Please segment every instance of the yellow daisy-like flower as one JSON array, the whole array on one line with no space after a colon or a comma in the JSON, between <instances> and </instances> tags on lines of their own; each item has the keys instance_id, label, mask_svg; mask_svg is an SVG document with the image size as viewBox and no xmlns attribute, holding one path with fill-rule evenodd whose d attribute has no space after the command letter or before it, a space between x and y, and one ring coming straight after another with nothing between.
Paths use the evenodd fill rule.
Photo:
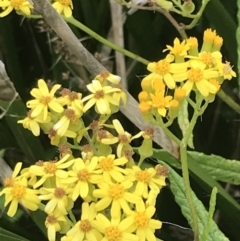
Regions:
<instances>
[{"instance_id":1,"label":"yellow daisy-like flower","mask_svg":"<svg viewBox=\"0 0 240 241\"><path fill-rule=\"evenodd\" d=\"M60 85L54 85L50 92L47 85L43 79L38 80L38 88L33 88L31 92L30 93L32 96L36 98L36 99L28 101L27 103L27 107L33 109L32 114L31 112L31 117L36 117L39 115L43 114L43 121L47 120L48 112L48 108L58 113L59 113L63 112L64 108L58 103L56 98L54 96L55 92L62 86Z\"/></svg>"},{"instance_id":2,"label":"yellow daisy-like flower","mask_svg":"<svg viewBox=\"0 0 240 241\"><path fill-rule=\"evenodd\" d=\"M95 209L95 203L91 203L91 205L87 204L89 203L84 202L82 205L82 212L80 221L77 222L74 226L74 227L69 230L66 235L66 240L77 241L84 241L85 239L93 241L97 241L102 240L103 236L102 235L97 229L93 227L93 221L96 217L97 213ZM63 240L65 239L60 239Z\"/></svg>"},{"instance_id":3,"label":"yellow daisy-like flower","mask_svg":"<svg viewBox=\"0 0 240 241\"><path fill-rule=\"evenodd\" d=\"M68 160L70 156L69 154L66 155L58 161L50 161L42 162L44 161L39 161L34 165L30 166L29 171L31 173L41 178L35 183L33 187L36 188L42 185L48 178L55 177L60 178L58 179L66 178L68 177L68 173L63 169L65 169L71 166L75 161L75 159Z\"/></svg>"},{"instance_id":4,"label":"yellow daisy-like flower","mask_svg":"<svg viewBox=\"0 0 240 241\"><path fill-rule=\"evenodd\" d=\"M218 51L214 51L216 52L200 52L199 55L199 59L208 67L214 67L217 63L221 62L222 58L222 54Z\"/></svg>"},{"instance_id":5,"label":"yellow daisy-like flower","mask_svg":"<svg viewBox=\"0 0 240 241\"><path fill-rule=\"evenodd\" d=\"M133 221L133 217L128 217L120 221L120 217L119 217L109 220L102 214L98 214L95 221L93 221L93 223L94 227L100 231L104 236L105 237L101 240L108 241L137 241L139 240L138 236L127 231L126 230L132 225Z\"/></svg>"},{"instance_id":6,"label":"yellow daisy-like flower","mask_svg":"<svg viewBox=\"0 0 240 241\"><path fill-rule=\"evenodd\" d=\"M47 228L48 240L51 241L55 241L56 239L56 232L57 232L61 230L61 223L63 223L67 222L67 221L64 215L60 213L54 212L55 213L48 214L48 215L45 221L45 225Z\"/></svg>"},{"instance_id":7,"label":"yellow daisy-like flower","mask_svg":"<svg viewBox=\"0 0 240 241\"><path fill-rule=\"evenodd\" d=\"M0 17L4 17L10 13L13 9L17 11L19 11L26 15L30 15L31 13L31 9L33 9L33 6L26 0L3 0L1 1L0 2L0 7L4 10L1 14L0 12Z\"/></svg>"},{"instance_id":8,"label":"yellow daisy-like flower","mask_svg":"<svg viewBox=\"0 0 240 241\"><path fill-rule=\"evenodd\" d=\"M186 80L187 80L182 87L182 88L186 90L186 95L188 95L195 86L199 92L205 97L207 97L210 93L214 94L217 92L217 88L212 84L208 81L208 80L212 78L216 78L220 76L218 71L210 69L206 69L206 65L203 63L199 61L195 60L191 60L190 63L190 68L187 72L175 75L175 78L179 80L179 81Z\"/></svg>"},{"instance_id":9,"label":"yellow daisy-like flower","mask_svg":"<svg viewBox=\"0 0 240 241\"><path fill-rule=\"evenodd\" d=\"M100 189L95 189L93 192L93 196L101 199L96 203L96 210L99 211L106 209L112 203L110 212L112 218L117 218L121 216L121 208L127 215L131 213L131 210L128 203L135 203L140 202L141 198L135 194L129 192L128 189L132 186L132 182L128 180L126 180L120 183L105 183L103 182L98 184L99 188Z\"/></svg>"},{"instance_id":10,"label":"yellow daisy-like flower","mask_svg":"<svg viewBox=\"0 0 240 241\"><path fill-rule=\"evenodd\" d=\"M7 214L8 216L13 217L17 211L18 205L20 203L25 207L30 210L35 211L38 209L38 205L40 204L40 200L37 195L38 191L27 188L28 183L26 178L22 178L16 181L13 181L12 185L4 188L0 193L0 196L4 194L5 194L5 198L4 207L6 207L10 202L10 205ZM18 165L17 170L19 167Z\"/></svg>"},{"instance_id":11,"label":"yellow daisy-like flower","mask_svg":"<svg viewBox=\"0 0 240 241\"><path fill-rule=\"evenodd\" d=\"M170 63L174 60L172 58L168 58L168 57L164 59L157 62L149 63L147 67L147 69L151 72L153 72L148 76L154 80L155 78L159 78L163 80L168 87L168 88L173 89L175 88L176 84L172 74L182 73L186 72L188 65L187 63Z\"/></svg>"},{"instance_id":12,"label":"yellow daisy-like flower","mask_svg":"<svg viewBox=\"0 0 240 241\"><path fill-rule=\"evenodd\" d=\"M172 96L164 96L164 91L155 91L155 94L151 94L150 92L151 99L152 100L148 102L150 106L151 106L156 109L158 114L164 117L165 117L167 113L167 109L171 106L172 98Z\"/></svg>"},{"instance_id":13,"label":"yellow daisy-like flower","mask_svg":"<svg viewBox=\"0 0 240 241\"><path fill-rule=\"evenodd\" d=\"M133 136L129 133L124 130L120 122L116 119L114 120L113 121L113 125L118 134L118 137L110 138L111 139L104 138L100 141L104 144L110 145L119 142L118 146L117 147L117 156L120 157L121 157L123 147L126 145L130 145L128 144L134 139L136 139L140 137L143 133L143 131L141 131L137 134Z\"/></svg>"},{"instance_id":14,"label":"yellow daisy-like flower","mask_svg":"<svg viewBox=\"0 0 240 241\"><path fill-rule=\"evenodd\" d=\"M103 180L106 182L112 181L112 179L116 181L116 182L120 182L124 181L125 177L124 178L123 174L127 174L127 172L124 168L118 167L124 165L129 161L124 157L123 157L115 159L115 155L109 155L106 157L104 156L100 156L99 158L99 162L98 167L99 165L100 169L103 174Z\"/></svg>"},{"instance_id":15,"label":"yellow daisy-like flower","mask_svg":"<svg viewBox=\"0 0 240 241\"><path fill-rule=\"evenodd\" d=\"M161 228L162 224L159 220L152 219L153 214L154 216L155 210L156 210L154 206L148 206L146 207L142 200L141 202L136 203L136 211L131 215L135 218L133 224L126 230L131 233L136 232L137 237L141 237L140 240L153 241L157 241L157 240L154 234L155 230Z\"/></svg>"},{"instance_id":16,"label":"yellow daisy-like flower","mask_svg":"<svg viewBox=\"0 0 240 241\"><path fill-rule=\"evenodd\" d=\"M22 164L21 162L18 162L15 166L11 176L7 176L4 180L4 185L5 187L9 187L13 186L13 185L17 179L18 180L20 177L17 175L19 174L21 170Z\"/></svg>"},{"instance_id":17,"label":"yellow daisy-like flower","mask_svg":"<svg viewBox=\"0 0 240 241\"><path fill-rule=\"evenodd\" d=\"M49 123L51 120L51 118L49 114L48 114L46 119L44 121L43 116L43 112L38 115L39 116L33 117L32 116L32 111L34 110L30 110L28 113L27 117L21 120L17 121L17 123L20 123L24 125L22 126L26 129L30 130L33 134L35 136L39 136L40 134L40 127L39 123Z\"/></svg>"},{"instance_id":18,"label":"yellow daisy-like flower","mask_svg":"<svg viewBox=\"0 0 240 241\"><path fill-rule=\"evenodd\" d=\"M231 80L234 77L236 77L236 73L232 70L232 66L229 64L231 63L226 61L226 63L220 63L218 66L219 72L222 77L223 75L224 80L225 79Z\"/></svg>"},{"instance_id":19,"label":"yellow daisy-like flower","mask_svg":"<svg viewBox=\"0 0 240 241\"><path fill-rule=\"evenodd\" d=\"M116 106L120 105L119 104L119 100L113 98L112 93L122 91L118 88L114 88L110 86L102 86L101 82L97 80L93 80L91 84L87 85L88 90L93 94L88 95L81 100L84 102L88 100L83 109L84 113L94 105L97 112L101 114L111 114L110 103Z\"/></svg>"},{"instance_id":20,"label":"yellow daisy-like flower","mask_svg":"<svg viewBox=\"0 0 240 241\"><path fill-rule=\"evenodd\" d=\"M88 196L91 184L95 184L100 182L101 180L101 175L97 175L101 172L97 170L98 158L94 157L89 161L84 162L81 158L76 158L74 161L74 165L72 166L72 170L68 171L68 173L69 177L63 180L61 180L62 182L70 185L72 184L73 185L72 198L74 202L79 196L83 198L83 199L87 197Z\"/></svg>"},{"instance_id":21,"label":"yellow daisy-like flower","mask_svg":"<svg viewBox=\"0 0 240 241\"><path fill-rule=\"evenodd\" d=\"M103 71L98 75L95 78L95 79L100 81L102 83L106 83L107 85L107 82L110 82L114 84L119 84L120 80L121 82L121 77L116 75L114 75L109 72L105 70Z\"/></svg>"},{"instance_id":22,"label":"yellow daisy-like flower","mask_svg":"<svg viewBox=\"0 0 240 241\"><path fill-rule=\"evenodd\" d=\"M55 1L52 5L59 14L64 14L64 16L68 18L72 16L72 11L73 7L72 0L55 0Z\"/></svg>"},{"instance_id":23,"label":"yellow daisy-like flower","mask_svg":"<svg viewBox=\"0 0 240 241\"><path fill-rule=\"evenodd\" d=\"M155 190L159 192L162 187L166 185L165 180L165 176L156 176L156 171L154 168L150 168L143 170L139 167L137 166L133 166L132 169L128 170L130 171L129 179L132 181L136 181L137 182L136 184L134 193L139 196L141 196L145 198L148 198L149 194L149 189L151 190Z\"/></svg>"},{"instance_id":24,"label":"yellow daisy-like flower","mask_svg":"<svg viewBox=\"0 0 240 241\"><path fill-rule=\"evenodd\" d=\"M64 114L59 120L53 127L53 128L56 132L58 136L63 137L61 136L65 136L65 134L69 128L71 124L75 126L79 126L79 130L80 129L82 125L79 119L80 116L79 116L77 111L71 107L68 107L68 108L64 110ZM74 136L74 137L77 136L76 132Z\"/></svg>"},{"instance_id":25,"label":"yellow daisy-like flower","mask_svg":"<svg viewBox=\"0 0 240 241\"><path fill-rule=\"evenodd\" d=\"M82 94L74 91L70 91L69 89L63 88L60 93L62 96L58 98L58 102L63 106L67 105L68 107L72 107L77 113L78 116L82 116L83 111Z\"/></svg>"},{"instance_id":26,"label":"yellow daisy-like flower","mask_svg":"<svg viewBox=\"0 0 240 241\"><path fill-rule=\"evenodd\" d=\"M173 47L168 45L167 46L166 45L167 49L164 49L163 52L167 51L169 50L171 55L172 53L175 56L186 56L187 54L187 52L190 48L190 44L185 41L187 40L183 40L181 43L180 40L177 38L174 39Z\"/></svg>"},{"instance_id":27,"label":"yellow daisy-like flower","mask_svg":"<svg viewBox=\"0 0 240 241\"><path fill-rule=\"evenodd\" d=\"M60 213L64 215L66 215L68 210L73 206L73 202L72 201L69 197L68 195L70 190L67 186L61 185L57 185L57 187L53 188L41 188L41 191L42 195L39 195L39 199L42 200L49 200L45 207L44 211L49 214L55 211Z\"/></svg>"}]
</instances>

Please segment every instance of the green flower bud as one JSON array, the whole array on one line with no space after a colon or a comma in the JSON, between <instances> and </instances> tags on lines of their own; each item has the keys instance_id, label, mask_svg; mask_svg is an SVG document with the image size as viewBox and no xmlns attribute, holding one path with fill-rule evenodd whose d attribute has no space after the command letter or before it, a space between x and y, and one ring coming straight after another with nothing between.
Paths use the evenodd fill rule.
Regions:
<instances>
[{"instance_id":1,"label":"green flower bud","mask_svg":"<svg viewBox=\"0 0 240 241\"><path fill-rule=\"evenodd\" d=\"M192 13L195 9L195 5L191 0L189 1L185 1L182 6L182 10L186 13L188 14Z\"/></svg>"}]
</instances>

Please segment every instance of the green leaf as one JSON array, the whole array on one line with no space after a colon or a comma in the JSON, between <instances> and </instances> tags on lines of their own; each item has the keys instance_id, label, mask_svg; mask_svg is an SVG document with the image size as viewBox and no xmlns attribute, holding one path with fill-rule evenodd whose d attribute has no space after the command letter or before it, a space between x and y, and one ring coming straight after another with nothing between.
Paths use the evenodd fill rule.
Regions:
<instances>
[{"instance_id":1,"label":"green leaf","mask_svg":"<svg viewBox=\"0 0 240 241\"><path fill-rule=\"evenodd\" d=\"M29 241L29 240L15 234L4 229L0 227L0 240L9 241Z\"/></svg>"},{"instance_id":2,"label":"green leaf","mask_svg":"<svg viewBox=\"0 0 240 241\"><path fill-rule=\"evenodd\" d=\"M235 234L238 229L238 222L240 222L240 206L222 186L218 182L214 180L208 172L201 167L196 159L192 155L188 154L188 163L190 174L204 190L208 193L210 193L214 186L218 189L218 195L217 206L225 216L227 220L228 228L230 230ZM172 166L177 168L181 168L181 164L177 159L167 152L163 150L154 150L154 155L152 156L157 159L161 160Z\"/></svg>"},{"instance_id":3,"label":"green leaf","mask_svg":"<svg viewBox=\"0 0 240 241\"><path fill-rule=\"evenodd\" d=\"M240 162L236 160L229 160L219 156L215 155L206 155L202 153L194 152L188 152L191 157L196 161L197 161L200 166L204 169L216 180L238 185L240 184Z\"/></svg>"},{"instance_id":4,"label":"green leaf","mask_svg":"<svg viewBox=\"0 0 240 241\"><path fill-rule=\"evenodd\" d=\"M182 132L182 135L185 136L186 131L189 125L189 121L188 108L188 101L185 99L181 105L179 110L178 119L178 123L180 128ZM192 133L188 141L188 146L193 149L194 149L193 138L193 133Z\"/></svg>"},{"instance_id":5,"label":"green leaf","mask_svg":"<svg viewBox=\"0 0 240 241\"><path fill-rule=\"evenodd\" d=\"M183 215L185 216L189 223L192 228L192 219L190 211L185 194L184 189L184 185L182 177L181 177L169 166L168 165L169 171L170 171L168 176L170 183L170 188L174 195L176 201L179 205L181 208ZM199 228L200 234L202 234L204 230L208 220L208 213L202 203L196 196L193 191L192 193L193 200L196 210L196 212L198 216ZM215 222L212 221L207 241L214 241L218 240L225 241L229 241L229 239L225 237L225 236L218 228Z\"/></svg>"}]
</instances>

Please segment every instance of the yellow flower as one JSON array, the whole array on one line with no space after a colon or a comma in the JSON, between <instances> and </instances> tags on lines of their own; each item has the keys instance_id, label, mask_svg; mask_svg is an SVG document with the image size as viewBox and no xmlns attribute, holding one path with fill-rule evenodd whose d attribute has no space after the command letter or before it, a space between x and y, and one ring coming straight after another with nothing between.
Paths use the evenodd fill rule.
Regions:
<instances>
[{"instance_id":1,"label":"yellow flower","mask_svg":"<svg viewBox=\"0 0 240 241\"><path fill-rule=\"evenodd\" d=\"M45 226L47 227L48 239L50 241L55 241L56 239L56 232L60 231L61 229L61 223L67 222L66 218L60 213L55 212L48 215L45 221Z\"/></svg>"},{"instance_id":2,"label":"yellow flower","mask_svg":"<svg viewBox=\"0 0 240 241\"><path fill-rule=\"evenodd\" d=\"M22 126L26 129L30 130L32 132L34 136L39 136L40 134L40 127L39 123L49 123L51 120L49 113L44 121L43 116L43 112L38 115L39 116L33 117L32 116L32 111L34 110L31 110L28 112L28 116L22 120L17 121L17 123L20 123L24 125Z\"/></svg>"},{"instance_id":3,"label":"yellow flower","mask_svg":"<svg viewBox=\"0 0 240 241\"><path fill-rule=\"evenodd\" d=\"M124 130L120 122L116 119L112 121L114 122L113 123L114 127L118 134L118 137L110 138L111 139L104 138L100 141L104 144L110 145L119 142L118 146L117 147L117 156L120 157L121 157L123 147L126 145L130 145L128 144L134 139L139 138L142 134L143 132L141 131L137 134L133 136Z\"/></svg>"},{"instance_id":4,"label":"yellow flower","mask_svg":"<svg viewBox=\"0 0 240 241\"><path fill-rule=\"evenodd\" d=\"M128 217L120 221L120 217L119 217L109 220L102 214L98 214L93 222L94 227L100 231L102 234L103 232L104 238L101 240L108 241L137 241L139 240L138 236L127 231L126 230L131 226L133 222L133 218L132 217Z\"/></svg>"},{"instance_id":5,"label":"yellow flower","mask_svg":"<svg viewBox=\"0 0 240 241\"><path fill-rule=\"evenodd\" d=\"M151 94L150 95L152 100L148 102L150 106L157 109L158 114L164 117L165 117L167 113L167 109L171 106L172 96L164 96L164 91L155 91L155 95Z\"/></svg>"},{"instance_id":6,"label":"yellow flower","mask_svg":"<svg viewBox=\"0 0 240 241\"><path fill-rule=\"evenodd\" d=\"M55 1L52 5L55 9L60 15L63 11L64 16L68 18L72 16L72 11L73 7L72 0L55 0Z\"/></svg>"},{"instance_id":7,"label":"yellow flower","mask_svg":"<svg viewBox=\"0 0 240 241\"><path fill-rule=\"evenodd\" d=\"M124 178L123 174L127 174L126 170L124 168L118 167L124 165L129 161L124 157L123 157L115 159L115 155L108 155L107 157L103 156L100 156L99 158L99 162L98 167L99 165L100 169L103 174L103 180L106 182L108 182L112 180L112 179L116 181L116 182L120 182L124 181L125 177Z\"/></svg>"},{"instance_id":8,"label":"yellow flower","mask_svg":"<svg viewBox=\"0 0 240 241\"><path fill-rule=\"evenodd\" d=\"M120 80L121 82L121 77L116 75L114 75L109 72L104 70L105 71L103 71L98 75L94 78L97 80L101 82L102 83L106 83L107 85L107 81L108 81L114 84L119 84Z\"/></svg>"},{"instance_id":9,"label":"yellow flower","mask_svg":"<svg viewBox=\"0 0 240 241\"><path fill-rule=\"evenodd\" d=\"M88 101L84 107L83 110L85 112L89 109L94 105L96 105L95 108L98 113L103 114L111 114L110 103L117 106L119 105L119 100L113 98L112 93L122 91L118 88L114 88L110 86L102 86L102 84L97 80L93 80L91 84L87 85L88 90L93 93L81 99L84 102L88 100Z\"/></svg>"},{"instance_id":10,"label":"yellow flower","mask_svg":"<svg viewBox=\"0 0 240 241\"><path fill-rule=\"evenodd\" d=\"M147 67L147 69L151 72L153 72L148 76L154 80L155 78L159 78L163 80L168 87L168 88L173 89L175 88L176 84L174 79L172 75L173 73L175 74L179 73L186 72L188 65L187 63L170 63L174 60L171 58L166 58L157 62L149 63Z\"/></svg>"},{"instance_id":11,"label":"yellow flower","mask_svg":"<svg viewBox=\"0 0 240 241\"><path fill-rule=\"evenodd\" d=\"M134 221L132 225L126 230L131 233L136 231L136 235L142 238L139 240L153 241L157 241L157 240L154 234L155 230L161 228L162 224L159 220L152 219L153 214L154 216L155 210L156 210L154 206L148 206L146 207L142 200L141 202L136 203L136 210L132 215L134 219Z\"/></svg>"},{"instance_id":12,"label":"yellow flower","mask_svg":"<svg viewBox=\"0 0 240 241\"><path fill-rule=\"evenodd\" d=\"M129 192L128 189L132 186L132 182L128 180L126 180L120 183L105 183L103 182L98 184L99 188L100 189L95 189L93 192L93 196L101 199L96 203L96 210L99 211L106 209L112 202L110 213L112 218L116 218L121 217L121 208L127 215L131 213L131 210L128 203L136 203L140 201L140 197L135 194Z\"/></svg>"},{"instance_id":13,"label":"yellow flower","mask_svg":"<svg viewBox=\"0 0 240 241\"><path fill-rule=\"evenodd\" d=\"M222 77L223 75L224 80L225 79L231 80L234 77L236 77L236 73L232 70L232 66L229 64L231 63L226 61L226 63L220 63L218 66L219 72Z\"/></svg>"},{"instance_id":14,"label":"yellow flower","mask_svg":"<svg viewBox=\"0 0 240 241\"><path fill-rule=\"evenodd\" d=\"M45 207L44 211L49 214L55 211L65 215L67 214L67 210L69 210L73 205L72 201L68 196L70 189L63 185L57 185L57 187L53 188L41 188L41 191L42 195L39 195L39 199L42 200L49 200Z\"/></svg>"},{"instance_id":15,"label":"yellow flower","mask_svg":"<svg viewBox=\"0 0 240 241\"><path fill-rule=\"evenodd\" d=\"M37 195L38 191L27 188L27 179L25 178L20 178L22 179L13 182L12 186L5 187L0 193L0 196L4 194L5 194L5 198L4 207L5 207L10 203L11 203L7 212L8 216L12 217L14 216L16 212L18 207L18 203L20 203L25 207L35 212L38 208L39 203L40 205L40 201Z\"/></svg>"},{"instance_id":16,"label":"yellow flower","mask_svg":"<svg viewBox=\"0 0 240 241\"><path fill-rule=\"evenodd\" d=\"M97 169L98 159L97 157L94 157L89 161L84 162L81 158L76 158L74 161L74 165L72 166L72 170L68 171L68 173L69 177L63 180L60 181L63 183L67 183L65 184L73 185L72 198L74 202L79 196L83 198L83 199L87 197L88 196L91 185L92 184L100 183L98 182L101 180L101 176L99 175L99 171L95 170Z\"/></svg>"},{"instance_id":17,"label":"yellow flower","mask_svg":"<svg viewBox=\"0 0 240 241\"><path fill-rule=\"evenodd\" d=\"M187 80L182 87L182 88L186 90L186 95L189 95L190 92L195 86L199 92L205 97L207 97L210 93L215 94L217 91L216 87L209 82L208 80L212 78L216 78L220 76L218 72L218 71L213 70L209 69L205 69L206 65L203 63L199 61L195 60L191 60L190 63L190 68L187 72L175 75L175 78L179 80L179 81L186 80Z\"/></svg>"},{"instance_id":18,"label":"yellow flower","mask_svg":"<svg viewBox=\"0 0 240 241\"><path fill-rule=\"evenodd\" d=\"M7 15L14 9L17 11L19 11L26 15L30 15L31 13L31 9L33 9L33 6L26 0L3 0L1 1L0 2L0 7L4 10L1 14L0 12L0 17L3 17Z\"/></svg>"},{"instance_id":19,"label":"yellow flower","mask_svg":"<svg viewBox=\"0 0 240 241\"><path fill-rule=\"evenodd\" d=\"M68 108L64 110L64 114L59 120L53 127L53 128L56 132L58 136L63 137L61 136L65 136L65 134L69 128L71 123L73 125L76 127L79 126L80 129L82 125L79 119L80 116L79 116L77 111L73 108L72 107L68 107ZM75 136L74 134L73 138L78 135L75 132Z\"/></svg>"},{"instance_id":20,"label":"yellow flower","mask_svg":"<svg viewBox=\"0 0 240 241\"><path fill-rule=\"evenodd\" d=\"M60 93L62 96L58 98L58 102L63 106L67 105L68 107L72 107L72 109L74 109L79 117L82 116L83 111L82 94L74 91L70 91L69 89L63 88Z\"/></svg>"},{"instance_id":21,"label":"yellow flower","mask_svg":"<svg viewBox=\"0 0 240 241\"><path fill-rule=\"evenodd\" d=\"M177 38L175 38L174 41L174 43L173 47L168 45L167 44L167 49L164 49L163 52L168 51L169 49L170 53L171 54L172 54L176 56L186 56L187 54L187 52L190 48L190 44L185 41L187 40L183 40L181 43L180 40Z\"/></svg>"},{"instance_id":22,"label":"yellow flower","mask_svg":"<svg viewBox=\"0 0 240 241\"><path fill-rule=\"evenodd\" d=\"M70 167L75 161L75 159L68 160L70 156L68 153L67 155L66 155L58 161L50 161L42 162L44 161L39 161L34 165L30 166L29 171L31 173L35 175L40 177L40 179L35 183L33 187L36 188L43 184L48 178L55 177L62 179L62 178L66 178L68 177L68 173L63 169Z\"/></svg>"},{"instance_id":23,"label":"yellow flower","mask_svg":"<svg viewBox=\"0 0 240 241\"><path fill-rule=\"evenodd\" d=\"M69 230L66 235L67 239L65 240L69 240L68 239L72 241L76 240L77 241L84 241L85 239L93 241L98 241L103 239L101 238L103 238L101 234L97 229L93 227L93 221L96 217L97 213L95 209L95 203L91 203L91 205L87 204L89 203L84 202L82 205L82 212L80 221L77 222L74 226L74 227Z\"/></svg>"},{"instance_id":24,"label":"yellow flower","mask_svg":"<svg viewBox=\"0 0 240 241\"><path fill-rule=\"evenodd\" d=\"M221 62L222 58L222 54L218 51L214 51L216 52L200 52L199 55L200 60L208 67L214 67L217 63Z\"/></svg>"},{"instance_id":25,"label":"yellow flower","mask_svg":"<svg viewBox=\"0 0 240 241\"><path fill-rule=\"evenodd\" d=\"M11 176L6 177L4 180L4 185L5 187L9 187L13 186L14 182L18 179L19 179L18 175L21 170L22 164L21 162L18 162L15 166Z\"/></svg>"},{"instance_id":26,"label":"yellow flower","mask_svg":"<svg viewBox=\"0 0 240 241\"><path fill-rule=\"evenodd\" d=\"M60 85L54 85L50 92L47 85L43 79L38 80L38 88L33 88L31 92L30 92L32 96L36 98L36 99L28 101L27 103L27 107L29 108L33 108L33 110L31 114L31 117L36 117L39 115L43 114L43 121L47 120L48 112L48 108L58 113L60 113L64 110L62 106L58 103L56 98L54 96L55 92L62 86Z\"/></svg>"},{"instance_id":27,"label":"yellow flower","mask_svg":"<svg viewBox=\"0 0 240 241\"><path fill-rule=\"evenodd\" d=\"M145 198L148 198L149 193L149 189L151 190L155 190L159 192L160 192L161 187L166 185L165 180L165 176L164 178L158 177L156 177L156 170L153 168L149 168L144 170L140 169L141 168L137 166L133 166L132 169L129 169L130 173L129 177L128 178L132 181L137 181L134 193L135 194L139 196L141 196Z\"/></svg>"}]
</instances>

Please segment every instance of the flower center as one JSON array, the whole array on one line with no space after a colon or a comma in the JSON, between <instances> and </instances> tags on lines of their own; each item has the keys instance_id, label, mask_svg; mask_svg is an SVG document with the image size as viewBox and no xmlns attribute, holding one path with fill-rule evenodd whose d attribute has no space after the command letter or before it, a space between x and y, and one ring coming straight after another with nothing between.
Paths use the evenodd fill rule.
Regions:
<instances>
[{"instance_id":1,"label":"flower center","mask_svg":"<svg viewBox=\"0 0 240 241\"><path fill-rule=\"evenodd\" d=\"M87 182L90 178L90 174L88 170L87 169L83 169L79 171L78 170L77 176L80 181L84 181Z\"/></svg>"},{"instance_id":2,"label":"flower center","mask_svg":"<svg viewBox=\"0 0 240 241\"><path fill-rule=\"evenodd\" d=\"M79 225L80 230L86 233L87 232L89 232L92 228L92 226L89 220L81 220L80 224Z\"/></svg>"},{"instance_id":3,"label":"flower center","mask_svg":"<svg viewBox=\"0 0 240 241\"><path fill-rule=\"evenodd\" d=\"M203 53L202 53L200 58L202 62L208 66L212 65L214 63L214 59L210 52L205 52Z\"/></svg>"},{"instance_id":4,"label":"flower center","mask_svg":"<svg viewBox=\"0 0 240 241\"><path fill-rule=\"evenodd\" d=\"M112 199L116 200L122 197L124 193L124 187L119 183L118 183L111 185L109 188L109 195Z\"/></svg>"},{"instance_id":5,"label":"flower center","mask_svg":"<svg viewBox=\"0 0 240 241\"><path fill-rule=\"evenodd\" d=\"M136 215L134 220L136 225L139 227L147 227L149 222L149 219L145 213L146 212L138 212Z\"/></svg>"},{"instance_id":6,"label":"flower center","mask_svg":"<svg viewBox=\"0 0 240 241\"><path fill-rule=\"evenodd\" d=\"M97 91L96 91L95 95L94 95L96 99L100 99L104 97L104 91L103 90L99 90Z\"/></svg>"},{"instance_id":7,"label":"flower center","mask_svg":"<svg viewBox=\"0 0 240 241\"><path fill-rule=\"evenodd\" d=\"M54 174L56 172L57 168L55 163L51 162L46 162L44 168L45 172L49 174Z\"/></svg>"},{"instance_id":8,"label":"flower center","mask_svg":"<svg viewBox=\"0 0 240 241\"><path fill-rule=\"evenodd\" d=\"M114 165L113 160L110 158L103 158L99 163L99 164L102 170L103 169L105 171L111 171L113 169Z\"/></svg>"},{"instance_id":9,"label":"flower center","mask_svg":"<svg viewBox=\"0 0 240 241\"><path fill-rule=\"evenodd\" d=\"M122 234L118 227L114 226L110 226L112 227L107 227L105 231L105 235L108 241L117 241L121 239L122 238Z\"/></svg>"},{"instance_id":10,"label":"flower center","mask_svg":"<svg viewBox=\"0 0 240 241\"><path fill-rule=\"evenodd\" d=\"M121 134L117 137L119 138L119 142L120 142L124 144L125 143L129 143L130 141L130 140L127 135L123 134Z\"/></svg>"},{"instance_id":11,"label":"flower center","mask_svg":"<svg viewBox=\"0 0 240 241\"><path fill-rule=\"evenodd\" d=\"M49 224L53 224L57 223L57 218L53 215L48 215L46 219L46 220Z\"/></svg>"},{"instance_id":12,"label":"flower center","mask_svg":"<svg viewBox=\"0 0 240 241\"><path fill-rule=\"evenodd\" d=\"M140 170L141 171L137 171L135 174L135 176L138 181L145 182L149 182L151 178L150 174L146 171L148 170Z\"/></svg>"},{"instance_id":13,"label":"flower center","mask_svg":"<svg viewBox=\"0 0 240 241\"><path fill-rule=\"evenodd\" d=\"M75 111L72 109L66 109L64 112L65 116L72 122L74 122L72 123L76 122L77 118L75 114Z\"/></svg>"},{"instance_id":14,"label":"flower center","mask_svg":"<svg viewBox=\"0 0 240 241\"><path fill-rule=\"evenodd\" d=\"M17 199L19 200L25 195L26 191L26 187L18 184L14 184L12 188L11 193L13 197L13 199Z\"/></svg>"},{"instance_id":15,"label":"flower center","mask_svg":"<svg viewBox=\"0 0 240 241\"><path fill-rule=\"evenodd\" d=\"M24 0L11 0L10 5L11 3L11 6L17 10L19 10L19 7L23 4Z\"/></svg>"},{"instance_id":16,"label":"flower center","mask_svg":"<svg viewBox=\"0 0 240 241\"><path fill-rule=\"evenodd\" d=\"M203 79L203 71L199 68L193 68L189 70L188 75L188 80L192 82L197 82Z\"/></svg>"},{"instance_id":17,"label":"flower center","mask_svg":"<svg viewBox=\"0 0 240 241\"><path fill-rule=\"evenodd\" d=\"M67 6L71 5L71 0L58 0L60 4Z\"/></svg>"},{"instance_id":18,"label":"flower center","mask_svg":"<svg viewBox=\"0 0 240 241\"><path fill-rule=\"evenodd\" d=\"M165 60L161 60L157 62L156 67L156 72L161 75L164 75L168 73L169 72L170 64L170 63Z\"/></svg>"},{"instance_id":19,"label":"flower center","mask_svg":"<svg viewBox=\"0 0 240 241\"><path fill-rule=\"evenodd\" d=\"M62 188L55 188L55 189L54 193L55 197L60 199L65 196L66 193L64 189Z\"/></svg>"},{"instance_id":20,"label":"flower center","mask_svg":"<svg viewBox=\"0 0 240 241\"><path fill-rule=\"evenodd\" d=\"M51 102L52 98L49 96L44 96L40 98L40 103L41 103L46 106L47 104L48 106L49 102Z\"/></svg>"}]
</instances>

